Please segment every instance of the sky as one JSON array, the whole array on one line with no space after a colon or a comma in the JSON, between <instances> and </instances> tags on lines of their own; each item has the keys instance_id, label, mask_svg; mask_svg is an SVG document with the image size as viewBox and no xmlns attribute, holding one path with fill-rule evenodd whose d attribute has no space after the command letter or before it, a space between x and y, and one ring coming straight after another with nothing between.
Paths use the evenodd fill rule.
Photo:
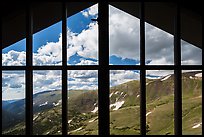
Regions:
<instances>
[{"instance_id":1,"label":"sky","mask_svg":"<svg viewBox=\"0 0 204 137\"><path fill-rule=\"evenodd\" d=\"M78 13L68 18L67 29L68 27L67 36L68 42L67 49L67 65L98 65L98 23L90 21L93 18L97 18L98 14L98 5L95 5ZM112 6L109 6L109 44L110 54L109 63L112 65L139 65L140 63L139 43L140 39L139 19L128 14ZM33 35L33 65L62 65L62 32L61 27L62 21L55 24ZM172 65L174 61L173 54L173 36L145 22L146 33L146 65ZM2 76L3 93L2 95L4 100L20 99L25 97L25 71L3 71ZM91 70L83 70L79 71L73 70L68 72L68 84L69 90L80 89L98 89L98 72ZM48 90L61 89L61 71L46 70L44 71L34 71L33 77L34 85L34 94L40 92ZM3 50L2 66L25 66L26 60L25 38ZM202 50L182 40L182 64L189 65L202 64ZM110 87L135 79L139 81L139 71L125 70L110 70ZM161 71L147 71L147 78L160 78L173 72L163 70Z\"/></svg>"}]
</instances>

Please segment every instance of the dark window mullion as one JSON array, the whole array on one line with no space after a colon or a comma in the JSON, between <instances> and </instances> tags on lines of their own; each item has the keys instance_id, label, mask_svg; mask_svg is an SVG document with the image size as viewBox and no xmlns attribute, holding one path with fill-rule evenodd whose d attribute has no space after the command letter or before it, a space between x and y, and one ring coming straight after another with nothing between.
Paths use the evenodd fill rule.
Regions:
<instances>
[{"instance_id":1,"label":"dark window mullion","mask_svg":"<svg viewBox=\"0 0 204 137\"><path fill-rule=\"evenodd\" d=\"M67 85L68 87L67 78L67 7L66 2L62 2L62 135L67 135L68 130L67 125L68 118L67 115L68 106L67 103L68 99L67 94Z\"/></svg>"},{"instance_id":2,"label":"dark window mullion","mask_svg":"<svg viewBox=\"0 0 204 137\"><path fill-rule=\"evenodd\" d=\"M100 0L98 6L98 10L99 22L98 20L99 26L99 65L98 80L99 78L98 85L98 102L99 124L99 135L107 136L110 134L109 123L110 118L109 113L109 8L108 1L106 0Z\"/></svg>"},{"instance_id":3,"label":"dark window mullion","mask_svg":"<svg viewBox=\"0 0 204 137\"><path fill-rule=\"evenodd\" d=\"M33 21L32 6L29 2L26 8L26 76L25 74L26 82L26 96L25 100L26 123L26 135L32 135L33 133L33 78L32 61L32 55L33 37Z\"/></svg>"},{"instance_id":4,"label":"dark window mullion","mask_svg":"<svg viewBox=\"0 0 204 137\"><path fill-rule=\"evenodd\" d=\"M181 67L181 34L180 29L181 31L180 24L180 8L179 1L176 6L175 13L174 33L174 62L175 66L174 75L174 129L175 135L182 135L182 87L181 72L182 74Z\"/></svg>"},{"instance_id":5,"label":"dark window mullion","mask_svg":"<svg viewBox=\"0 0 204 137\"><path fill-rule=\"evenodd\" d=\"M203 60L204 56L204 52L202 50L202 62L201 67L204 63L204 58ZM204 98L202 97L202 112L203 112L204 112L203 102L204 102L203 99L204 101ZM202 136L204 131L204 126L202 126ZM202 37L202 45L201 45L203 49L203 35ZM203 113L202 114L202 124L203 122L203 117L204 117ZM203 25L202 27L202 35L203 33ZM202 24L203 22L203 16L202 18ZM203 66L202 68L202 74L203 72ZM203 91L203 86L202 84L202 91ZM202 77L202 81L203 83L203 79ZM204 92L202 92L202 95L203 96L203 93Z\"/></svg>"},{"instance_id":6,"label":"dark window mullion","mask_svg":"<svg viewBox=\"0 0 204 137\"><path fill-rule=\"evenodd\" d=\"M142 135L146 135L146 79L145 74L146 76L145 63L145 12L145 5L143 1L142 1L140 5L140 63L141 67L140 74L140 105L140 134Z\"/></svg>"},{"instance_id":7,"label":"dark window mullion","mask_svg":"<svg viewBox=\"0 0 204 137\"><path fill-rule=\"evenodd\" d=\"M0 112L1 122L2 120L2 47L3 47L2 43L3 45L2 38L3 40L2 35L2 31L3 33L2 28L2 18L0 18L0 44L1 48L0 53L0 57L1 63L0 61L1 73L0 74L1 78L0 85L1 83L1 88L0 98L1 100L0 105L1 109L0 107ZM2 133L2 122L0 125L1 135Z\"/></svg>"}]
</instances>

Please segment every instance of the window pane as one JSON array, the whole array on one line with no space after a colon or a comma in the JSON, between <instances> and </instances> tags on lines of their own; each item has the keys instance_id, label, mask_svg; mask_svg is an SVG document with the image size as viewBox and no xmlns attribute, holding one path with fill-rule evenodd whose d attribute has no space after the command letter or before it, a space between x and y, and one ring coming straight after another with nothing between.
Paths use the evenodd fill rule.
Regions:
<instances>
[{"instance_id":1,"label":"window pane","mask_svg":"<svg viewBox=\"0 0 204 137\"><path fill-rule=\"evenodd\" d=\"M113 6L109 4L109 51L110 49L109 56L109 64L112 65L139 65L140 61L140 51L139 47L140 41L139 43L140 33L140 25L139 27L140 22L139 18L138 18L123 11L115 7L114 6L121 8L127 6L130 8L134 8L135 12L139 12L139 3L116 3L118 2L112 4L115 5Z\"/></svg>"},{"instance_id":2,"label":"window pane","mask_svg":"<svg viewBox=\"0 0 204 137\"><path fill-rule=\"evenodd\" d=\"M61 71L55 70L45 70L41 71L34 71L33 74L33 90L34 88L33 97L33 131L34 135L58 135L62 133L61 128L61 122L62 118L61 109L61 101L62 103L61 94L61 85L62 87L61 80Z\"/></svg>"},{"instance_id":3,"label":"window pane","mask_svg":"<svg viewBox=\"0 0 204 137\"><path fill-rule=\"evenodd\" d=\"M145 47L146 63L148 65L173 65L174 63L174 38L172 34L173 34L174 30L173 31L174 21L174 11L175 9L173 8L172 3L162 2L146 2L145 5L145 12L146 10L145 17L145 43L146 49Z\"/></svg>"},{"instance_id":4,"label":"window pane","mask_svg":"<svg viewBox=\"0 0 204 137\"><path fill-rule=\"evenodd\" d=\"M200 70L190 70L192 71L183 70L182 73L182 134L187 135L202 135L202 71Z\"/></svg>"},{"instance_id":5,"label":"window pane","mask_svg":"<svg viewBox=\"0 0 204 137\"><path fill-rule=\"evenodd\" d=\"M48 65L62 65L62 22L60 21L61 19L61 12L57 13L53 13L52 10L53 8L58 9L61 11L61 3L53 2L54 3L43 2L45 3L41 3L47 8L42 9L44 8L37 9L39 8L34 8L33 15L34 13L34 17L33 22L34 28L36 27L43 26L44 22L44 18L50 19L50 22L52 22L52 24L50 23L49 27L46 28L37 32L33 35L33 65L37 66ZM40 13L44 12L49 13L49 16L43 17L43 14ZM51 20L57 20L58 17L60 22L55 22Z\"/></svg>"},{"instance_id":6,"label":"window pane","mask_svg":"<svg viewBox=\"0 0 204 137\"><path fill-rule=\"evenodd\" d=\"M170 34L154 26L147 23L145 23L145 39L146 47L145 51L146 53L146 64L149 65L170 65L174 64L174 50L173 39L173 35Z\"/></svg>"},{"instance_id":7,"label":"window pane","mask_svg":"<svg viewBox=\"0 0 204 137\"><path fill-rule=\"evenodd\" d=\"M25 40L26 34L25 35L26 29L26 17L25 13L21 12L20 14L11 14L2 20L2 43L1 47L2 51L2 66L25 66L26 64L26 38ZM8 9L10 8L6 7L4 7Z\"/></svg>"},{"instance_id":8,"label":"window pane","mask_svg":"<svg viewBox=\"0 0 204 137\"><path fill-rule=\"evenodd\" d=\"M181 40L181 64L184 65L202 65L202 49L185 41Z\"/></svg>"},{"instance_id":9,"label":"window pane","mask_svg":"<svg viewBox=\"0 0 204 137\"><path fill-rule=\"evenodd\" d=\"M97 65L98 63L98 22L96 21L92 21L92 19L97 19L98 17L98 4L96 4L75 14L67 18L67 29L68 27L67 36L67 63L69 65ZM80 7L82 3L69 3L73 6L78 6Z\"/></svg>"},{"instance_id":10,"label":"window pane","mask_svg":"<svg viewBox=\"0 0 204 137\"><path fill-rule=\"evenodd\" d=\"M25 71L3 71L2 74L2 134L7 135L24 135L25 133Z\"/></svg>"},{"instance_id":11,"label":"window pane","mask_svg":"<svg viewBox=\"0 0 204 137\"><path fill-rule=\"evenodd\" d=\"M72 70L68 71L68 134L71 135L97 135L98 133L98 71L94 70Z\"/></svg>"},{"instance_id":12,"label":"window pane","mask_svg":"<svg viewBox=\"0 0 204 137\"><path fill-rule=\"evenodd\" d=\"M140 82L139 77L140 79L140 74L138 70L111 70L110 73L110 96L109 94L110 102L110 134L113 135L139 135L140 133Z\"/></svg>"},{"instance_id":13,"label":"window pane","mask_svg":"<svg viewBox=\"0 0 204 137\"><path fill-rule=\"evenodd\" d=\"M7 47L2 50L2 66L25 66L26 64L26 39L24 39L22 40L17 42Z\"/></svg>"},{"instance_id":14,"label":"window pane","mask_svg":"<svg viewBox=\"0 0 204 137\"><path fill-rule=\"evenodd\" d=\"M173 135L174 133L174 75L173 71L169 70L147 70L146 83L146 120L147 124L146 126L148 135Z\"/></svg>"},{"instance_id":15,"label":"window pane","mask_svg":"<svg viewBox=\"0 0 204 137\"><path fill-rule=\"evenodd\" d=\"M184 8L181 8L181 36L182 40L181 41L181 64L184 65L202 65L202 41L203 37L202 32L202 16L194 14L193 12L190 12Z\"/></svg>"}]
</instances>

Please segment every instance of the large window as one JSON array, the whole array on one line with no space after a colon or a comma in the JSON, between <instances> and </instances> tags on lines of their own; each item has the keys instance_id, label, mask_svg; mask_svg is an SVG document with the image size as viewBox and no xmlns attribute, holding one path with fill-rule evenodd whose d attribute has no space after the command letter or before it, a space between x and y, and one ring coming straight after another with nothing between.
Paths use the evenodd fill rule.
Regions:
<instances>
[{"instance_id":1,"label":"large window","mask_svg":"<svg viewBox=\"0 0 204 137\"><path fill-rule=\"evenodd\" d=\"M77 2L57 2L53 3L45 2L46 9L35 9L35 6L26 11L24 18L26 23L26 37L19 41L1 50L2 54L1 70L2 80L2 134L7 135L111 135L202 135L202 46L186 42L189 40L181 37L182 23L183 25L179 7L175 4L170 6L160 2L109 2L90 3L85 6L81 3ZM59 20L46 27L41 30L34 30L40 26L40 16L39 12L48 12L54 7L59 10ZM152 18L159 14L156 19L164 20L156 24ZM71 12L74 7L79 7L80 11L76 12ZM169 10L179 12L172 12L172 16L167 16ZM165 22L169 25L165 31L163 29Z\"/></svg>"}]
</instances>

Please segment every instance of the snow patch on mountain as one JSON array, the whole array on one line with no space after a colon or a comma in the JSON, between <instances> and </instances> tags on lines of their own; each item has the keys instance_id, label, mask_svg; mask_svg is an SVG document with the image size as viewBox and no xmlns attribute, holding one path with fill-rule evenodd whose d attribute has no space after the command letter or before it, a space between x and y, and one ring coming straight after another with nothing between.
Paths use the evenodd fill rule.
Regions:
<instances>
[{"instance_id":1,"label":"snow patch on mountain","mask_svg":"<svg viewBox=\"0 0 204 137\"><path fill-rule=\"evenodd\" d=\"M94 106L98 105L96 104L98 103L94 103Z\"/></svg>"},{"instance_id":2,"label":"snow patch on mountain","mask_svg":"<svg viewBox=\"0 0 204 137\"><path fill-rule=\"evenodd\" d=\"M37 119L38 118L40 113L38 113L33 119L33 121Z\"/></svg>"},{"instance_id":3,"label":"snow patch on mountain","mask_svg":"<svg viewBox=\"0 0 204 137\"><path fill-rule=\"evenodd\" d=\"M79 131L83 128L81 127L77 129L72 131L73 132Z\"/></svg>"},{"instance_id":4,"label":"snow patch on mountain","mask_svg":"<svg viewBox=\"0 0 204 137\"><path fill-rule=\"evenodd\" d=\"M147 114L146 112L146 117L150 114L153 112L148 112Z\"/></svg>"},{"instance_id":5,"label":"snow patch on mountain","mask_svg":"<svg viewBox=\"0 0 204 137\"><path fill-rule=\"evenodd\" d=\"M98 111L98 107L95 107L94 110L91 111L92 113L96 113Z\"/></svg>"},{"instance_id":6,"label":"snow patch on mountain","mask_svg":"<svg viewBox=\"0 0 204 137\"><path fill-rule=\"evenodd\" d=\"M192 127L194 129L199 127L203 124L201 123L197 124Z\"/></svg>"},{"instance_id":7,"label":"snow patch on mountain","mask_svg":"<svg viewBox=\"0 0 204 137\"><path fill-rule=\"evenodd\" d=\"M95 118L91 120L90 119L89 123L95 122L94 121L98 118Z\"/></svg>"},{"instance_id":8,"label":"snow patch on mountain","mask_svg":"<svg viewBox=\"0 0 204 137\"><path fill-rule=\"evenodd\" d=\"M164 81L171 77L171 75L167 75L167 76L161 79L161 81Z\"/></svg>"},{"instance_id":9,"label":"snow patch on mountain","mask_svg":"<svg viewBox=\"0 0 204 137\"><path fill-rule=\"evenodd\" d=\"M113 93L112 93L108 96L111 97L112 97Z\"/></svg>"},{"instance_id":10,"label":"snow patch on mountain","mask_svg":"<svg viewBox=\"0 0 204 137\"><path fill-rule=\"evenodd\" d=\"M195 74L195 77L199 77L202 78L202 73L199 73Z\"/></svg>"},{"instance_id":11,"label":"snow patch on mountain","mask_svg":"<svg viewBox=\"0 0 204 137\"><path fill-rule=\"evenodd\" d=\"M39 105L39 107L40 107L44 106L48 104L48 101L47 101L44 103Z\"/></svg>"},{"instance_id":12,"label":"snow patch on mountain","mask_svg":"<svg viewBox=\"0 0 204 137\"><path fill-rule=\"evenodd\" d=\"M70 124L72 120L73 119L69 120L68 119L68 124Z\"/></svg>"},{"instance_id":13,"label":"snow patch on mountain","mask_svg":"<svg viewBox=\"0 0 204 137\"><path fill-rule=\"evenodd\" d=\"M54 107L55 106L61 105L60 104L62 100L59 100L58 103L53 103Z\"/></svg>"},{"instance_id":14,"label":"snow patch on mountain","mask_svg":"<svg viewBox=\"0 0 204 137\"><path fill-rule=\"evenodd\" d=\"M195 79L191 76L189 76L190 79Z\"/></svg>"},{"instance_id":15,"label":"snow patch on mountain","mask_svg":"<svg viewBox=\"0 0 204 137\"><path fill-rule=\"evenodd\" d=\"M137 95L137 99L139 96L141 95Z\"/></svg>"},{"instance_id":16,"label":"snow patch on mountain","mask_svg":"<svg viewBox=\"0 0 204 137\"><path fill-rule=\"evenodd\" d=\"M122 105L126 102L124 101L118 101L120 102L115 102L115 103L110 105L110 110L112 107L116 107L112 110L117 110L122 107Z\"/></svg>"},{"instance_id":17,"label":"snow patch on mountain","mask_svg":"<svg viewBox=\"0 0 204 137\"><path fill-rule=\"evenodd\" d=\"M126 94L122 97L124 98L128 95Z\"/></svg>"},{"instance_id":18,"label":"snow patch on mountain","mask_svg":"<svg viewBox=\"0 0 204 137\"><path fill-rule=\"evenodd\" d=\"M51 132L49 131L45 134L47 135Z\"/></svg>"}]
</instances>

